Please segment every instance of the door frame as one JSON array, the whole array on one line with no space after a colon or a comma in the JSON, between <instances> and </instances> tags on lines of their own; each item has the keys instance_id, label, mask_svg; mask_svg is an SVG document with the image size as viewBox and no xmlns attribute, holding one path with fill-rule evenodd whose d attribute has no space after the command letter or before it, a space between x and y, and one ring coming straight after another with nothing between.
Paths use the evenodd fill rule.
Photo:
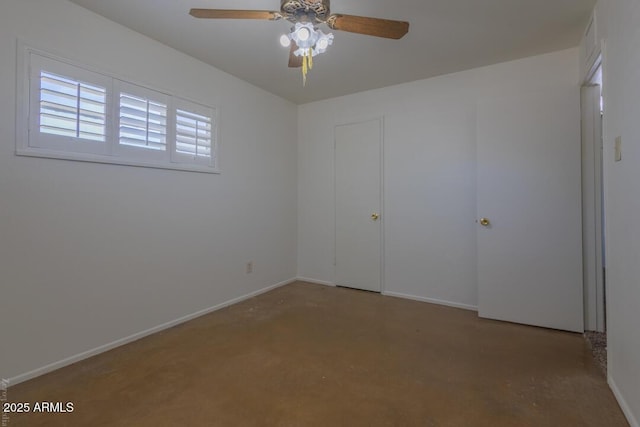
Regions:
<instances>
[{"instance_id":1,"label":"door frame","mask_svg":"<svg viewBox=\"0 0 640 427\"><path fill-rule=\"evenodd\" d=\"M595 283L588 283L586 274L584 278L585 312L585 330L594 330L603 333L606 329L606 299L605 295L606 269L606 251L602 243L606 243L605 209L604 190L605 186L603 134L602 117L600 117L600 135L596 135L600 140L600 149L594 151L594 186L593 190L595 195L595 210L592 214L594 218L594 224L583 224L583 227L589 227L583 232L593 234L595 246L594 251L596 255L595 266L591 265L588 259L582 260L586 268L595 268ZM602 71L603 63L602 52L597 51L593 62L589 68L581 88L599 86L601 95L604 91L602 82L596 82L597 73ZM586 296L591 293L595 296L595 301L587 301ZM585 121L585 112L581 110L581 120ZM583 218L588 207L583 206ZM582 245L586 245L584 239ZM587 249L583 247L583 253Z\"/></svg>"},{"instance_id":2,"label":"door frame","mask_svg":"<svg viewBox=\"0 0 640 427\"><path fill-rule=\"evenodd\" d=\"M333 249L333 264L334 270L333 279L334 285L337 285L337 275L336 271L337 259L337 191L336 165L337 147L336 128L339 126L353 125L373 121L379 121L380 149L380 181L379 185L380 197L380 218L379 222L380 234L380 288L379 293L384 294L386 288L385 273L385 225L386 221L385 204L385 181L385 136L384 115L379 115L375 116L367 116L351 118L344 121L335 121L333 128L333 165L332 169L334 214L333 223L334 240Z\"/></svg>"}]
</instances>

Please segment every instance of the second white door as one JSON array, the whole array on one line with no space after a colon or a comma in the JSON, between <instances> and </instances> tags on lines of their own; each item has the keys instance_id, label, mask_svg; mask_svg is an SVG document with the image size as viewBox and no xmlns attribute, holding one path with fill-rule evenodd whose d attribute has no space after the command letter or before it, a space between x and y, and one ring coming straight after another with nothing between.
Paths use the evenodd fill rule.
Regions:
<instances>
[{"instance_id":1,"label":"second white door","mask_svg":"<svg viewBox=\"0 0 640 427\"><path fill-rule=\"evenodd\" d=\"M541 90L527 96L487 99L478 104L477 129L477 187L478 229L477 239L479 316L488 318L564 330L583 332L581 224L579 93L575 90Z\"/></svg>"},{"instance_id":2,"label":"second white door","mask_svg":"<svg viewBox=\"0 0 640 427\"><path fill-rule=\"evenodd\" d=\"M371 291L380 292L382 287L382 214L381 210L382 188L382 119L366 121L335 126L335 199L336 285Z\"/></svg>"}]
</instances>

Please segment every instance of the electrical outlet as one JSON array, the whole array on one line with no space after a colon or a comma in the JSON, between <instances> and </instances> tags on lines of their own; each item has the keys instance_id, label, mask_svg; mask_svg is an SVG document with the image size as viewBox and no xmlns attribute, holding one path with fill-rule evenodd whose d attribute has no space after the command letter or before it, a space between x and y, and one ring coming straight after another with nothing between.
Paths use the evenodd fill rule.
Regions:
<instances>
[{"instance_id":1,"label":"electrical outlet","mask_svg":"<svg viewBox=\"0 0 640 427\"><path fill-rule=\"evenodd\" d=\"M246 272L247 274L251 274L253 271L253 263L254 262L250 261L246 263Z\"/></svg>"}]
</instances>

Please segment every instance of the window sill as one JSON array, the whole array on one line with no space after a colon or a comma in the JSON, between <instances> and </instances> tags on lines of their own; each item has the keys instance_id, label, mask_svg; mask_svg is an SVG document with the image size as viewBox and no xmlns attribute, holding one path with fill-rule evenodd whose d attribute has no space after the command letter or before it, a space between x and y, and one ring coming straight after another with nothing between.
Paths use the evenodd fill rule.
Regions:
<instances>
[{"instance_id":1,"label":"window sill","mask_svg":"<svg viewBox=\"0 0 640 427\"><path fill-rule=\"evenodd\" d=\"M15 151L18 156L22 156L48 158L64 160L88 162L119 165L183 171L199 173L220 174L220 170L216 168L203 165L191 164L165 163L157 163L145 161L126 159L103 155L81 153L61 152L37 148L19 148Z\"/></svg>"}]
</instances>

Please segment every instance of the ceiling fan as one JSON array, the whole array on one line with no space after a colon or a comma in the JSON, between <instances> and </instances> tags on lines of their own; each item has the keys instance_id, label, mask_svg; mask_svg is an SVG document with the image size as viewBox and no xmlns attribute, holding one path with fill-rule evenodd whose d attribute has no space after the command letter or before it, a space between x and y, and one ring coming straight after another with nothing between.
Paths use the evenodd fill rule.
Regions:
<instances>
[{"instance_id":1,"label":"ceiling fan","mask_svg":"<svg viewBox=\"0 0 640 427\"><path fill-rule=\"evenodd\" d=\"M330 0L281 0L281 7L279 11L211 9L191 9L190 15L197 18L212 19L231 19L286 20L294 24L289 34L284 34L280 40L281 44L286 47L290 46L289 67L295 68L302 67L303 78L305 83L307 71L313 67L313 57L324 52L333 42L333 33L326 34L317 28L317 24L326 24L330 29L391 39L401 39L409 30L409 22L340 14L330 14Z\"/></svg>"}]
</instances>

